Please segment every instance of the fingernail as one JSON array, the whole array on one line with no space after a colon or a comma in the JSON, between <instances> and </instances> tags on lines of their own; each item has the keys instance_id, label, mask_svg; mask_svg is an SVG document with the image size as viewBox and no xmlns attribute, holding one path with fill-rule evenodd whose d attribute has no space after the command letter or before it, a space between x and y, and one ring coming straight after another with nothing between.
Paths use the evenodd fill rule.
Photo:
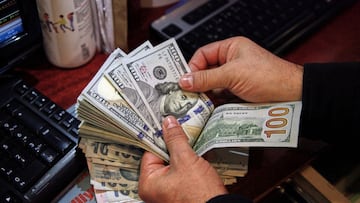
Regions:
<instances>
[{"instance_id":1,"label":"fingernail","mask_svg":"<svg viewBox=\"0 0 360 203\"><path fill-rule=\"evenodd\" d=\"M180 78L180 85L182 88L186 88L188 89L193 87L193 77L191 73L188 73L184 75Z\"/></svg>"},{"instance_id":2,"label":"fingernail","mask_svg":"<svg viewBox=\"0 0 360 203\"><path fill-rule=\"evenodd\" d=\"M175 117L171 116L167 116L164 120L164 126L167 130L168 129L178 126L179 124Z\"/></svg>"}]
</instances>

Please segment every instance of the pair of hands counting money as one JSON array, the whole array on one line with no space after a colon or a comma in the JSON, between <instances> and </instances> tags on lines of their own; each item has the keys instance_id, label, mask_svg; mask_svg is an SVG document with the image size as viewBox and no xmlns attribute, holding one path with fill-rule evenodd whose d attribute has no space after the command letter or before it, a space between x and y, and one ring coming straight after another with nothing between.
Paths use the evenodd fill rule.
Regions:
<instances>
[{"instance_id":1,"label":"pair of hands counting money","mask_svg":"<svg viewBox=\"0 0 360 203\"><path fill-rule=\"evenodd\" d=\"M204 165L210 164L218 176L222 185L236 183L236 177L245 175L247 171L248 147L297 147L299 120L302 102L292 101L300 98L290 99L273 96L269 100L260 97L250 98L244 98L258 103L234 103L221 105L216 107L205 93L200 93L211 89L195 91L185 91L184 89L196 88L189 77L190 69L174 39L170 39L154 47L147 41L127 55L118 48L111 54L95 76L78 97L77 113L79 118L83 121L80 127L81 147L86 155L92 183L102 198L112 199L116 191L123 191L121 198L142 201L138 195L140 158L144 155L142 150L152 152L151 156L146 151L146 157L153 156L151 160L158 158L161 163L164 161L172 163L172 158L168 155L177 156L168 149L163 136L163 123L176 122L186 136L187 141L198 156L202 156L208 160ZM248 45L259 49L260 54L270 57L274 57L256 45L244 38L230 39L228 43L245 41ZM91 153L95 146L102 146L116 151L111 156L107 153ZM193 71L201 71L203 64L191 64ZM147 179L140 179L140 185L146 185ZM242 93L232 92L238 96ZM285 100L289 102L273 102ZM146 168L141 171L149 172ZM266 101L271 101L271 103L262 103ZM202 198L211 198L210 195ZM220 193L226 193L225 189Z\"/></svg>"}]
</instances>

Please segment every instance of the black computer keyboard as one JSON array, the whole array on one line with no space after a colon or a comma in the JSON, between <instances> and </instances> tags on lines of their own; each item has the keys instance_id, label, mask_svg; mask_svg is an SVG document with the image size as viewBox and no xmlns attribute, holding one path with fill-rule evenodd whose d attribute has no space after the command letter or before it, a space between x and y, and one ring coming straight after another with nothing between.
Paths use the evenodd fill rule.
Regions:
<instances>
[{"instance_id":1,"label":"black computer keyboard","mask_svg":"<svg viewBox=\"0 0 360 203\"><path fill-rule=\"evenodd\" d=\"M234 36L245 36L251 39L265 48L276 54L281 54L301 39L313 31L323 23L343 10L356 1L354 0L254 0L189 0L188 2L176 9L153 22L151 26L153 32L162 39L175 38L187 59L189 59L198 48L210 42L220 40Z\"/></svg>"},{"instance_id":2,"label":"black computer keyboard","mask_svg":"<svg viewBox=\"0 0 360 203\"><path fill-rule=\"evenodd\" d=\"M77 152L78 132L77 132L80 121L71 114L66 111L19 78L12 76L0 76L0 183L0 202L48 202L56 196L78 173L84 169L85 163L81 153Z\"/></svg>"}]
</instances>

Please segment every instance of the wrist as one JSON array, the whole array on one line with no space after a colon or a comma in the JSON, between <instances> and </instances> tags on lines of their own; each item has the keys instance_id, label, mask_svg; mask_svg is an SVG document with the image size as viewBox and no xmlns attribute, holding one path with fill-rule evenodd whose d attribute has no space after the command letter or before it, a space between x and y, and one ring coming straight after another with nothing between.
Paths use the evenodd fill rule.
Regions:
<instances>
[{"instance_id":1,"label":"wrist","mask_svg":"<svg viewBox=\"0 0 360 203\"><path fill-rule=\"evenodd\" d=\"M296 101L301 100L302 96L302 92L303 74L303 67L300 65L293 63L294 64L289 63L291 64L287 66L291 68L289 68L284 72L285 74L283 78L283 87L279 97L280 101Z\"/></svg>"},{"instance_id":2,"label":"wrist","mask_svg":"<svg viewBox=\"0 0 360 203\"><path fill-rule=\"evenodd\" d=\"M303 66L296 64L295 63L296 68L295 71L294 75L295 74L293 86L294 90L294 96L293 94L294 99L292 100L300 100L302 99L302 95L303 79Z\"/></svg>"}]
</instances>

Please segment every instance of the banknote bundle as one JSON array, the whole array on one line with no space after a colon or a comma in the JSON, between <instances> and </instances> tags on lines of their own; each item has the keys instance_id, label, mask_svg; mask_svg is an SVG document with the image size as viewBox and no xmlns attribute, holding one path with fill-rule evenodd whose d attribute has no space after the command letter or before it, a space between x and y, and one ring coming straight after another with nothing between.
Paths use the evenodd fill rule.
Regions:
<instances>
[{"instance_id":1,"label":"banknote bundle","mask_svg":"<svg viewBox=\"0 0 360 203\"><path fill-rule=\"evenodd\" d=\"M222 178L225 184L231 184L236 182L236 177L244 176L248 170L249 147L296 147L299 121L301 106L301 102L274 103L264 104L227 104L216 107L204 93L194 93L183 91L178 85L179 77L191 71L174 39L170 39L154 47L147 41L128 54L119 49L115 50L107 59L94 77L79 95L76 110L78 118L82 121L79 130L81 139L79 146L85 153L91 178L91 183L94 187L98 202L104 201L131 202L141 202L137 194L140 161L144 150L152 152L165 161L169 163L169 156L162 135L161 123L164 118L169 115L175 116L183 128L191 146L198 155L202 156L212 164Z\"/></svg>"}]
</instances>

